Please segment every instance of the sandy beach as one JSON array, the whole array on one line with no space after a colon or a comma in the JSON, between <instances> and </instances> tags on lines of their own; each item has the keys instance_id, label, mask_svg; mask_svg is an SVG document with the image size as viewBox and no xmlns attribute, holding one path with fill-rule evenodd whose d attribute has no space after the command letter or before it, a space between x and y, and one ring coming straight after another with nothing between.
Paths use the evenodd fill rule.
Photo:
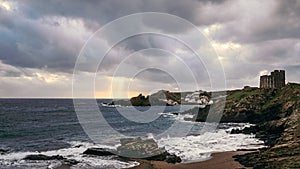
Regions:
<instances>
[{"instance_id":1,"label":"sandy beach","mask_svg":"<svg viewBox=\"0 0 300 169\"><path fill-rule=\"evenodd\" d=\"M235 151L233 152L224 152L216 153L212 154L212 158L208 160L199 162L191 163L183 163L173 164L165 162L159 161L158 161L136 160L141 164L138 166L136 166L129 169L239 169L246 168L238 162L234 160L233 156L236 155L243 154L251 152L252 151ZM63 165L55 169L70 169L70 165Z\"/></svg>"},{"instance_id":2,"label":"sandy beach","mask_svg":"<svg viewBox=\"0 0 300 169\"><path fill-rule=\"evenodd\" d=\"M158 161L150 161L142 160L138 162L142 163L138 166L133 167L130 169L232 169L245 168L245 167L236 161L234 160L233 156L235 155L248 153L250 151L236 151L234 152L225 152L215 153L213 154L211 159L205 161L192 163L184 163L172 164L164 162Z\"/></svg>"}]
</instances>

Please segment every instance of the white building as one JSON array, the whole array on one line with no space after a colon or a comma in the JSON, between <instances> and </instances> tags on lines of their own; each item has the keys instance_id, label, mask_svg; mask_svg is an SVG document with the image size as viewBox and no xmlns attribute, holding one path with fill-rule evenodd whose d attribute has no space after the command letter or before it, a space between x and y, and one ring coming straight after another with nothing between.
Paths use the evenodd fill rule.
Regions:
<instances>
[{"instance_id":1,"label":"white building","mask_svg":"<svg viewBox=\"0 0 300 169\"><path fill-rule=\"evenodd\" d=\"M188 94L185 98L184 100L189 103L204 105L209 105L213 104L213 101L211 100L206 96L202 95L201 97L200 94L202 94L198 91L191 94Z\"/></svg>"}]
</instances>

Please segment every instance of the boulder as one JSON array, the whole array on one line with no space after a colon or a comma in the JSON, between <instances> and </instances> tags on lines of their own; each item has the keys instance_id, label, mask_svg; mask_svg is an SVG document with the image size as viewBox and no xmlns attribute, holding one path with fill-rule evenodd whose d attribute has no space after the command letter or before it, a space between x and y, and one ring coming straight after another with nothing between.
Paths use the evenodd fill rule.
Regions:
<instances>
[{"instance_id":1,"label":"boulder","mask_svg":"<svg viewBox=\"0 0 300 169\"><path fill-rule=\"evenodd\" d=\"M28 155L23 159L26 160L62 160L66 159L64 157L59 155L49 156L41 154L37 154L33 155Z\"/></svg>"},{"instance_id":2,"label":"boulder","mask_svg":"<svg viewBox=\"0 0 300 169\"><path fill-rule=\"evenodd\" d=\"M104 156L108 156L115 155L113 152L113 150L106 149L102 148L88 148L87 150L82 153L88 155Z\"/></svg>"},{"instance_id":3,"label":"boulder","mask_svg":"<svg viewBox=\"0 0 300 169\"><path fill-rule=\"evenodd\" d=\"M121 144L122 145L117 148L117 151L120 156L137 158L137 157L141 158L145 158L158 155L158 154L162 154L165 150L158 147L157 143L152 139L147 139L143 140L140 137L136 138L120 139Z\"/></svg>"},{"instance_id":4,"label":"boulder","mask_svg":"<svg viewBox=\"0 0 300 169\"><path fill-rule=\"evenodd\" d=\"M2 155L7 153L8 152L10 151L7 149L1 149L0 147L0 154Z\"/></svg>"},{"instance_id":5,"label":"boulder","mask_svg":"<svg viewBox=\"0 0 300 169\"><path fill-rule=\"evenodd\" d=\"M117 154L122 157L136 158L149 160L160 161L165 161L169 163L172 163L181 162L181 159L175 155L170 154L163 148L158 147L158 146L154 139L146 139L144 140L139 137L137 138L128 138L122 139L120 140L121 144L122 145L117 148Z\"/></svg>"},{"instance_id":6,"label":"boulder","mask_svg":"<svg viewBox=\"0 0 300 169\"><path fill-rule=\"evenodd\" d=\"M77 160L73 159L65 159L64 162L68 165L75 165L79 163Z\"/></svg>"},{"instance_id":7,"label":"boulder","mask_svg":"<svg viewBox=\"0 0 300 169\"><path fill-rule=\"evenodd\" d=\"M165 160L163 160L169 163L180 163L182 161L181 158L175 155L167 155Z\"/></svg>"}]
</instances>

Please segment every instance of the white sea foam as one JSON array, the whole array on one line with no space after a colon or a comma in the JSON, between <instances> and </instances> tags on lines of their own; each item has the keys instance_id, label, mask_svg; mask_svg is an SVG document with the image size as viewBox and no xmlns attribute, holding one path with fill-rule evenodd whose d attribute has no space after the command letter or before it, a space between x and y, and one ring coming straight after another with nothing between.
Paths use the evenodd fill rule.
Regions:
<instances>
[{"instance_id":1,"label":"white sea foam","mask_svg":"<svg viewBox=\"0 0 300 169\"><path fill-rule=\"evenodd\" d=\"M255 124L245 123L226 123L225 125L230 127L227 127L226 131L229 132L233 130L234 129L241 130L248 127L255 126Z\"/></svg>"},{"instance_id":2,"label":"white sea foam","mask_svg":"<svg viewBox=\"0 0 300 169\"><path fill-rule=\"evenodd\" d=\"M188 121L184 119L186 118L190 119L194 118L194 115L188 114L180 114L176 117L176 121L177 120L181 122L188 123L192 122L193 121Z\"/></svg>"},{"instance_id":3,"label":"white sea foam","mask_svg":"<svg viewBox=\"0 0 300 169\"><path fill-rule=\"evenodd\" d=\"M117 107L123 107L120 105L112 105L105 103L101 103L101 106L106 107L114 108ZM126 105L125 107L127 107Z\"/></svg>"},{"instance_id":4,"label":"white sea foam","mask_svg":"<svg viewBox=\"0 0 300 169\"><path fill-rule=\"evenodd\" d=\"M170 113L157 113L160 115L166 118L173 118L178 121L185 123L189 123L193 121L189 121L185 120L185 118L189 118L190 119L194 117L194 115L190 114L180 114L180 112L175 112L179 114L175 114L174 112Z\"/></svg>"},{"instance_id":5,"label":"white sea foam","mask_svg":"<svg viewBox=\"0 0 300 169\"><path fill-rule=\"evenodd\" d=\"M30 162L22 159L28 155L32 155L41 154L49 156L60 155L68 159L73 159L81 163L78 164L71 167L75 169L88 168L103 168L107 169L109 168L114 169L123 168L127 168L139 165L139 163L134 161L127 162L123 162L113 159L113 157L104 157L90 156L86 156L82 154L87 148L94 147L99 147L106 148L115 149L117 145L113 146L102 145L85 142L70 142L71 146L70 148L65 148L57 150L46 151L42 152L14 152L3 155L0 156L0 166L13 166L27 168L35 168L41 166L41 168L48 166L48 168L54 168L61 164L58 160L46 161L34 161Z\"/></svg>"},{"instance_id":6,"label":"white sea foam","mask_svg":"<svg viewBox=\"0 0 300 169\"><path fill-rule=\"evenodd\" d=\"M239 149L254 149L263 147L263 142L255 138L254 139L254 135L235 134L230 134L223 130L219 130L215 133L207 132L201 135L195 136L180 137L168 138L163 138L158 140L159 146L165 147L168 152L173 153L181 157L184 162L203 161L202 160L210 157L211 153L218 152L231 151L235 151Z\"/></svg>"}]
</instances>

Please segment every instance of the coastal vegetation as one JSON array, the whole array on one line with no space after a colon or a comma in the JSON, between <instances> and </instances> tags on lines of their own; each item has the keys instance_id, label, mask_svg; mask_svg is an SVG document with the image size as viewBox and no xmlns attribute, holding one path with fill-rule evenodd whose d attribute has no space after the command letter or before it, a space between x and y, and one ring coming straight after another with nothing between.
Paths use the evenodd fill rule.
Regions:
<instances>
[{"instance_id":1,"label":"coastal vegetation","mask_svg":"<svg viewBox=\"0 0 300 169\"><path fill-rule=\"evenodd\" d=\"M248 118L248 122L255 122L256 125L242 130L233 130L232 133L245 133L249 134L251 133L256 134L257 137L265 141L267 147L258 151L242 155L234 156L238 161L246 167L261 168L300 168L300 102L300 84L290 83L280 89L253 89L252 94L245 97L233 105L242 105L246 106L244 101L248 99L247 103L254 105L249 109L245 109L255 114L253 117L254 119ZM253 95L256 100L251 99Z\"/></svg>"}]
</instances>

